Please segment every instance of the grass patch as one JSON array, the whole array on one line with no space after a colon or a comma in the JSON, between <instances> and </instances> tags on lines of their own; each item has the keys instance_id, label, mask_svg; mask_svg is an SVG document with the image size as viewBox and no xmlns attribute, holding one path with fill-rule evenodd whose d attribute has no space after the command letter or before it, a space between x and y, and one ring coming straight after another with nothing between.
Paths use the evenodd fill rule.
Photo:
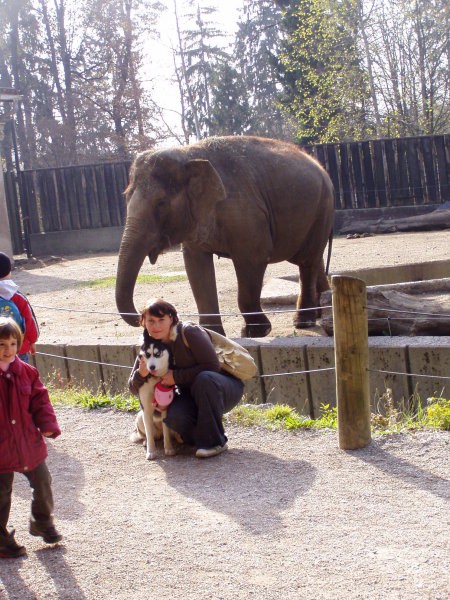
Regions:
<instances>
[{"instance_id":1,"label":"grass patch","mask_svg":"<svg viewBox=\"0 0 450 600\"><path fill-rule=\"evenodd\" d=\"M446 399L441 397L434 397L428 398L424 406L420 398L416 393L407 403L404 403L398 407L395 407L391 389L387 388L378 401L377 406L377 413L372 413L371 418L372 430L380 434L388 434L427 429L438 429L450 431L450 399Z\"/></svg>"},{"instance_id":2,"label":"grass patch","mask_svg":"<svg viewBox=\"0 0 450 600\"><path fill-rule=\"evenodd\" d=\"M441 430L450 431L450 399L439 397L428 398L425 408L418 398L415 402L415 409L407 408L400 409L394 406L391 393L388 389L378 403L380 412L371 415L371 427L374 434L385 435L417 430ZM302 429L337 429L337 409L327 404L321 404L319 418L313 419L298 414L294 408L282 404L270 405L240 404L224 417L228 423L246 427L261 427L273 430L281 430L294 431ZM47 386L53 404L80 407L88 410L106 408L123 412L136 412L141 408L137 397L121 394L111 395L100 392L94 393L82 388L52 383Z\"/></svg>"},{"instance_id":3,"label":"grass patch","mask_svg":"<svg viewBox=\"0 0 450 600\"><path fill-rule=\"evenodd\" d=\"M227 415L227 421L230 423L243 426L255 426L264 427L270 429L282 429L292 431L305 428L319 429L325 428L337 429L337 413L336 409L324 404L321 405L321 416L317 419L313 419L298 414L295 409L287 405L278 404L266 406L262 405L240 404Z\"/></svg>"},{"instance_id":4,"label":"grass patch","mask_svg":"<svg viewBox=\"0 0 450 600\"><path fill-rule=\"evenodd\" d=\"M167 283L187 280L187 275L182 273L178 274L156 275L150 275L140 274L137 278L137 283L142 284ZM116 284L116 276L110 276L88 281L82 283L82 286L93 288L113 288Z\"/></svg>"},{"instance_id":5,"label":"grass patch","mask_svg":"<svg viewBox=\"0 0 450 600\"><path fill-rule=\"evenodd\" d=\"M133 396L128 396L123 394L109 395L100 392L94 393L82 388L72 387L73 386L58 387L54 385L47 385L52 404L79 407L87 409L109 408L115 410L123 412L137 412L140 407L138 398Z\"/></svg>"},{"instance_id":6,"label":"grass patch","mask_svg":"<svg viewBox=\"0 0 450 600\"><path fill-rule=\"evenodd\" d=\"M388 393L385 398L386 405L378 407L384 411L371 414L371 428L373 433L379 435L394 434L408 431L434 429L450 431L450 399L438 398L428 398L426 407L422 406L420 399L416 399L416 408L399 409L394 407L392 400L392 396ZM298 414L295 409L287 405L262 405L240 404L227 415L227 421L233 424L248 427L256 426L271 429L280 429L292 431L306 428L313 429L337 429L337 409L327 404L321 404L319 418L313 419Z\"/></svg>"}]
</instances>

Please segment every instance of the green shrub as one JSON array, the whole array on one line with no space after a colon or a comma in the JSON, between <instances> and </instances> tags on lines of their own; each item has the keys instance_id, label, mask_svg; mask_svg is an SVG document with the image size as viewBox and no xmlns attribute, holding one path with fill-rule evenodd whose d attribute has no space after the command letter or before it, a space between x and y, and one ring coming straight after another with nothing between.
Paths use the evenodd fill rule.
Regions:
<instances>
[{"instance_id":1,"label":"green shrub","mask_svg":"<svg viewBox=\"0 0 450 600\"><path fill-rule=\"evenodd\" d=\"M445 431L450 431L450 399L446 399L439 397L433 397L428 399L428 405L425 409L425 421L428 426L433 428L447 430Z\"/></svg>"},{"instance_id":2,"label":"green shrub","mask_svg":"<svg viewBox=\"0 0 450 600\"><path fill-rule=\"evenodd\" d=\"M124 412L136 412L140 407L138 398L122 394L110 395L100 392L94 393L84 389L71 386L57 387L49 384L48 388L51 400L53 404L62 404L72 406L76 406L88 409L109 408Z\"/></svg>"}]
</instances>

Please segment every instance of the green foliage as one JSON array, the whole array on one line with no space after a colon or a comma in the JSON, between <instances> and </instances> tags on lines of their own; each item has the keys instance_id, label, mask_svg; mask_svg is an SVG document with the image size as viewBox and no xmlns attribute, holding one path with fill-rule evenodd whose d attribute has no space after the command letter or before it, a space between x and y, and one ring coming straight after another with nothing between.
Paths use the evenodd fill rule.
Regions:
<instances>
[{"instance_id":1,"label":"green foliage","mask_svg":"<svg viewBox=\"0 0 450 600\"><path fill-rule=\"evenodd\" d=\"M341 141L366 137L368 133L368 124L363 110L368 97L367 83L357 43L358 4L357 0L305 0L301 2L289 2L285 12L284 25L288 33L281 54L281 61L285 70L285 97L282 101L285 110L295 118L297 127L296 137L302 143L320 143Z\"/></svg>"},{"instance_id":2,"label":"green foliage","mask_svg":"<svg viewBox=\"0 0 450 600\"><path fill-rule=\"evenodd\" d=\"M399 407L395 407L391 389L388 387L378 400L377 405L377 412L371 415L371 424L373 430L380 434L389 434L428 428L450 430L450 400L438 397L428 398L425 408L419 396L416 394L407 402L403 402Z\"/></svg>"},{"instance_id":3,"label":"green foliage","mask_svg":"<svg viewBox=\"0 0 450 600\"><path fill-rule=\"evenodd\" d=\"M389 389L380 399L378 412L371 415L372 432L379 435L392 434L423 429L437 429L450 430L450 401L443 398L428 398L428 405L423 409L419 398L415 398L415 408L411 404L397 409L393 403L392 396ZM281 404L264 406L265 405L240 404L226 416L228 422L247 427L257 426L272 429L280 429L294 431L305 428L316 429L337 429L338 423L337 408L322 403L320 407L320 418L313 419L300 415L290 406Z\"/></svg>"},{"instance_id":4,"label":"green foliage","mask_svg":"<svg viewBox=\"0 0 450 600\"><path fill-rule=\"evenodd\" d=\"M122 394L110 395L99 392L95 393L89 391L85 389L71 386L59 387L49 384L48 389L52 403L56 405L59 404L85 408L89 410L103 408L108 408L123 412L136 412L139 408L139 400L135 397Z\"/></svg>"},{"instance_id":5,"label":"green foliage","mask_svg":"<svg viewBox=\"0 0 450 600\"><path fill-rule=\"evenodd\" d=\"M259 426L272 429L280 429L294 431L299 429L308 428L316 429L325 428L330 428L335 429L337 426L337 416L336 409L323 404L321 406L321 416L317 419L312 419L298 414L295 409L287 405L280 404L270 405L267 408L262 405L240 404L227 415L227 421L243 426Z\"/></svg>"},{"instance_id":6,"label":"green foliage","mask_svg":"<svg viewBox=\"0 0 450 600\"><path fill-rule=\"evenodd\" d=\"M428 427L450 431L450 399L446 399L438 397L433 397L428 399L428 405L425 409L424 419Z\"/></svg>"},{"instance_id":7,"label":"green foliage","mask_svg":"<svg viewBox=\"0 0 450 600\"><path fill-rule=\"evenodd\" d=\"M424 409L419 398L414 398L414 409L412 402L400 408L394 406L391 392L388 388L379 400L377 413L371 415L372 432L382 435L422 429L439 429L450 431L450 399L439 397L429 398ZM300 415L293 407L281 404L258 405L242 403L224 417L228 423L246 427L259 427L292 431L303 429L337 429L338 423L337 408L324 403L320 404L320 418L314 419ZM137 397L121 394L110 395L99 391L95 393L80 387L65 384L56 372L51 383L47 385L52 403L90 409L107 408L124 412L137 412L141 406Z\"/></svg>"}]
</instances>

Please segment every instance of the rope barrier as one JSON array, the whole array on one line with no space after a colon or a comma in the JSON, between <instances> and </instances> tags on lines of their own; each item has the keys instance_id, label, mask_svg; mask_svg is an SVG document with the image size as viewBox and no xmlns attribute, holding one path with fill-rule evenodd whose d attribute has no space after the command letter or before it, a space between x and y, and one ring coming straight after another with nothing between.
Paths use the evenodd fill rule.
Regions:
<instances>
[{"instance_id":1,"label":"rope barrier","mask_svg":"<svg viewBox=\"0 0 450 600\"><path fill-rule=\"evenodd\" d=\"M125 368L129 370L131 369L131 365L119 365L111 363L107 363L71 357L40 352L36 352L36 354L52 357L58 358L70 361L74 361L113 367ZM257 377L263 378L294 375L305 374L314 372L325 371L333 371L336 369L333 367L330 368L316 369L301 371L260 375Z\"/></svg>"},{"instance_id":2,"label":"rope barrier","mask_svg":"<svg viewBox=\"0 0 450 600\"><path fill-rule=\"evenodd\" d=\"M38 352L38 350L35 354L52 357L58 358L70 361L74 361L100 365L112 367L127 368L128 370L132 369L130 365L119 365L111 363L107 363L89 360L87 359L81 359L59 355L56 355L48 353Z\"/></svg>"},{"instance_id":3,"label":"rope barrier","mask_svg":"<svg viewBox=\"0 0 450 600\"><path fill-rule=\"evenodd\" d=\"M421 316L429 316L439 318L449 318L450 320L450 315L445 314L439 315L435 313L424 312L420 312L406 309L391 309L385 308L381 309L378 307L368 305L366 309L386 312L397 313L406 313Z\"/></svg>"},{"instance_id":4,"label":"rope barrier","mask_svg":"<svg viewBox=\"0 0 450 600\"><path fill-rule=\"evenodd\" d=\"M259 378L263 379L264 378L270 378L282 376L296 375L320 372L331 371L335 371L335 367L328 367L330 368L314 369L291 372L279 373L260 375L259 374Z\"/></svg>"},{"instance_id":5,"label":"rope barrier","mask_svg":"<svg viewBox=\"0 0 450 600\"><path fill-rule=\"evenodd\" d=\"M82 362L91 364L95 364L104 366L131 369L131 365L120 365L112 363L108 363L58 355L40 352L35 353L39 355L52 357L70 361ZM300 375L312 373L335 371L335 367L329 367L327 368L313 369L298 371L278 373L266 374L257 376L261 379L285 376ZM367 372L401 375L413 377L418 377L429 378L450 380L450 376L430 375L424 374L410 373L377 369L372 369L368 368Z\"/></svg>"},{"instance_id":6,"label":"rope barrier","mask_svg":"<svg viewBox=\"0 0 450 600\"><path fill-rule=\"evenodd\" d=\"M372 369L368 368L367 371L372 372L389 374L402 375L412 377L417 377L441 379L450 380L450 376L431 375L401 372L392 371L376 369Z\"/></svg>"},{"instance_id":7,"label":"rope barrier","mask_svg":"<svg viewBox=\"0 0 450 600\"><path fill-rule=\"evenodd\" d=\"M321 310L332 309L332 305L326 305L309 308L297 309L292 309L270 310L250 312L210 313L179 313L179 316L186 317L229 317L250 316L266 314L283 314ZM33 303L33 307L49 310L72 312L114 316L132 316L139 317L140 313L115 312L86 310L80 309L55 307L37 304ZM427 312L421 312L405 309L394 309L382 308L368 305L366 309L381 312L406 314L404 313L420 316L425 316L437 319L450 319L450 314L439 314ZM388 317L372 317L368 320L381 320ZM395 320L410 320L406 317L396 317Z\"/></svg>"},{"instance_id":8,"label":"rope barrier","mask_svg":"<svg viewBox=\"0 0 450 600\"><path fill-rule=\"evenodd\" d=\"M331 304L330 306L321 306L309 308L297 309L270 310L264 311L251 312L213 313L178 313L179 316L188 317L210 317L223 316L221 317L230 316L251 316L265 314L278 314L302 312L314 311L332 308ZM40 308L50 310L93 314L119 316L132 316L139 317L141 313L128 313L100 311L54 307L32 303L34 308Z\"/></svg>"}]
</instances>

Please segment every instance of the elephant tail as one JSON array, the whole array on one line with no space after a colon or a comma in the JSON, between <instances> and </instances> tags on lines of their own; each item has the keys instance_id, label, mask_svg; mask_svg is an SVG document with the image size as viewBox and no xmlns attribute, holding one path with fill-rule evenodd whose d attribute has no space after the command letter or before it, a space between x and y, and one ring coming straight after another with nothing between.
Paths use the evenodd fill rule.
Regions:
<instances>
[{"instance_id":1,"label":"elephant tail","mask_svg":"<svg viewBox=\"0 0 450 600\"><path fill-rule=\"evenodd\" d=\"M326 266L325 271L326 275L328 275L331 258L332 247L333 239L333 229L332 229L329 236L328 241L328 250Z\"/></svg>"}]
</instances>

